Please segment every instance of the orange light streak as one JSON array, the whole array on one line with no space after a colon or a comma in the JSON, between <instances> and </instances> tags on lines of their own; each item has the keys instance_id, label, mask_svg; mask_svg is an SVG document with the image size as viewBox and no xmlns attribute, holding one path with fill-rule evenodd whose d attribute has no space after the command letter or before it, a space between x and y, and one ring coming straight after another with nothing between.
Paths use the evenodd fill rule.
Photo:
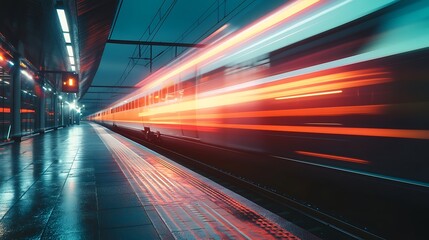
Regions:
<instances>
[{"instance_id":1,"label":"orange light streak","mask_svg":"<svg viewBox=\"0 0 429 240\"><path fill-rule=\"evenodd\" d=\"M326 95L342 93L342 90L337 90L335 91L324 92L314 93L306 94L290 96L280 97L274 99L279 100L280 100L296 98L308 97L315 96Z\"/></svg>"},{"instance_id":2,"label":"orange light streak","mask_svg":"<svg viewBox=\"0 0 429 240\"><path fill-rule=\"evenodd\" d=\"M5 113L10 113L10 108L0 108L0 112Z\"/></svg>"},{"instance_id":3,"label":"orange light streak","mask_svg":"<svg viewBox=\"0 0 429 240\"><path fill-rule=\"evenodd\" d=\"M308 133L332 134L337 135L365 136L380 137L402 138L421 139L429 139L429 130L419 130L397 129L368 128L358 128L336 127L324 127L302 126L269 125L256 125L234 124L201 124L204 126L218 127L253 130L257 130L289 132Z\"/></svg>"},{"instance_id":4,"label":"orange light streak","mask_svg":"<svg viewBox=\"0 0 429 240\"><path fill-rule=\"evenodd\" d=\"M330 127L300 126L278 125L263 125L241 124L227 124L206 122L198 121L194 126L201 127L226 128L236 129L270 131L285 132L308 133L312 134L314 133L321 134L344 135L356 136L379 137L399 138L420 139L429 139L429 130L398 129L369 128L362 128L340 127ZM159 124L160 122L152 121L146 121L144 123ZM161 122L162 124L168 124L172 122Z\"/></svg>"},{"instance_id":5,"label":"orange light streak","mask_svg":"<svg viewBox=\"0 0 429 240\"><path fill-rule=\"evenodd\" d=\"M189 68L209 59L238 44L248 40L260 33L296 14L302 11L319 2L319 0L301 0L288 5L271 15L265 18L248 28L242 31L236 35L215 46L192 59L182 65L178 66L171 71L160 77L151 83L147 84L147 88L151 88L156 86L169 79L189 69Z\"/></svg>"},{"instance_id":6,"label":"orange light streak","mask_svg":"<svg viewBox=\"0 0 429 240\"><path fill-rule=\"evenodd\" d=\"M378 84L390 81L391 79L377 76L385 72L379 72L373 69L368 70L362 70L338 73L315 77L299 81L293 81L293 77L289 82L281 84L273 85L235 92L206 97L204 98L199 98L198 101L192 100L164 106L152 107L146 112L142 112L137 115L141 117L160 114L208 108L224 106L243 103L251 102L268 99L273 99L282 96L284 97L289 96L307 94L317 92L332 91L342 89ZM376 76L379 78L373 78L361 80L344 81L348 79L367 77L369 76ZM326 84L319 85L324 82Z\"/></svg>"},{"instance_id":7,"label":"orange light streak","mask_svg":"<svg viewBox=\"0 0 429 240\"><path fill-rule=\"evenodd\" d=\"M230 25L228 24L226 24L224 25L211 34L202 41L202 43L206 43L207 42L211 40L209 39L211 39L220 33L224 30Z\"/></svg>"},{"instance_id":8,"label":"orange light streak","mask_svg":"<svg viewBox=\"0 0 429 240\"><path fill-rule=\"evenodd\" d=\"M313 108L301 109L278 110L260 111L241 112L229 113L199 114L197 115L197 119L213 119L236 118L275 117L298 116L338 116L358 114L373 115L378 114L384 109L390 105L364 105L362 106L354 106L332 107ZM153 121L162 120L174 120L179 119L174 117L170 115L165 117L152 117L149 119ZM191 119L195 118L195 115L181 115L180 119Z\"/></svg>"},{"instance_id":9,"label":"orange light streak","mask_svg":"<svg viewBox=\"0 0 429 240\"><path fill-rule=\"evenodd\" d=\"M26 109L20 109L20 112L23 113L34 113L35 111L36 110Z\"/></svg>"},{"instance_id":10,"label":"orange light streak","mask_svg":"<svg viewBox=\"0 0 429 240\"><path fill-rule=\"evenodd\" d=\"M325 158L329 159L342 161L356 163L363 164L367 164L371 163L369 161L356 158L345 157L341 156L326 154L318 153L303 151L295 151L296 153L309 156Z\"/></svg>"},{"instance_id":11,"label":"orange light streak","mask_svg":"<svg viewBox=\"0 0 429 240\"><path fill-rule=\"evenodd\" d=\"M34 113L35 111L36 110L28 109L20 109L20 113ZM9 108L0 108L0 113L10 113L11 111L11 109Z\"/></svg>"}]
</instances>

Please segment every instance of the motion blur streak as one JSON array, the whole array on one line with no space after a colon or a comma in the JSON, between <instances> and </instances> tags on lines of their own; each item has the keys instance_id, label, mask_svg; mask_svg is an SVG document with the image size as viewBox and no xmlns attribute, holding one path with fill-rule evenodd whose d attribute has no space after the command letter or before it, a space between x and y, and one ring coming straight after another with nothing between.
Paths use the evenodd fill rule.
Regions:
<instances>
[{"instance_id":1,"label":"motion blur streak","mask_svg":"<svg viewBox=\"0 0 429 240\"><path fill-rule=\"evenodd\" d=\"M223 124L219 123L203 122L199 121L195 126L202 127L227 128L235 129L250 130L275 131L282 132L313 133L341 135L359 136L378 137L398 138L421 139L429 139L429 130L394 129L372 128L362 128L340 127L323 127L301 126L272 125L262 125L240 124ZM165 124L184 124L179 122L155 122L148 121L148 123Z\"/></svg>"},{"instance_id":2,"label":"motion blur streak","mask_svg":"<svg viewBox=\"0 0 429 240\"><path fill-rule=\"evenodd\" d=\"M216 124L210 123L204 124L199 122L198 125L213 127L257 130L277 131L286 132L313 133L346 135L361 136L383 137L400 138L423 139L429 139L429 130L419 130L397 129L366 128L358 128L336 127L321 127L299 126L292 126L270 125L257 125L235 124Z\"/></svg>"},{"instance_id":3,"label":"motion blur streak","mask_svg":"<svg viewBox=\"0 0 429 240\"><path fill-rule=\"evenodd\" d=\"M258 88L208 97L198 99L198 101L192 100L169 105L151 108L146 112L139 112L140 117L152 116L157 114L172 113L179 111L185 111L195 109L200 109L217 107L251 102L267 99L271 99L279 97L284 97L302 94L308 94L321 91L338 91L338 89L342 89L363 86L373 85L383 83L390 81L390 78L387 77L385 72L370 69L368 70L362 70L331 74L320 76L298 81L293 81L296 79L282 79L287 81L286 83L263 87L261 86ZM364 78L371 76L380 76L376 78ZM324 85L321 83L329 83Z\"/></svg>"},{"instance_id":4,"label":"motion blur streak","mask_svg":"<svg viewBox=\"0 0 429 240\"><path fill-rule=\"evenodd\" d=\"M258 34L271 27L292 16L313 5L320 0L301 0L288 5L282 9L241 32L233 37L227 40L221 44L215 46L209 50L198 56L190 61L186 62L182 65L167 73L155 81L148 84L145 88L150 88L160 84L166 80L186 70L191 67L204 61L241 42L247 41Z\"/></svg>"},{"instance_id":5,"label":"motion blur streak","mask_svg":"<svg viewBox=\"0 0 429 240\"><path fill-rule=\"evenodd\" d=\"M349 162L363 164L369 164L370 162L365 160L354 158L339 156L327 154L318 153L303 151L296 151L296 153L309 156L319 157L336 160Z\"/></svg>"},{"instance_id":6,"label":"motion blur streak","mask_svg":"<svg viewBox=\"0 0 429 240\"><path fill-rule=\"evenodd\" d=\"M147 141L155 141L159 138L168 137L187 139L205 144L289 158L297 155L296 151L307 152L298 156L309 162L321 158L334 169L342 163L339 158L348 156L368 160L371 164L349 164L350 171L362 171L379 176L384 175L389 179L399 178L428 183L429 153L427 149L429 142L429 69L426 65L429 61L429 6L426 0L401 1L389 0L334 0L304 1L290 1L278 10L235 32L223 27L204 43L208 46L202 49L193 49L139 83L140 89L120 99L107 108L92 115L88 118L109 126L137 130ZM328 153L333 156L317 155ZM326 162L326 159L339 160Z\"/></svg>"},{"instance_id":7,"label":"motion blur streak","mask_svg":"<svg viewBox=\"0 0 429 240\"><path fill-rule=\"evenodd\" d=\"M300 109L282 110L260 111L245 112L229 113L207 114L199 114L197 119L234 118L243 118L266 117L275 117L298 116L337 116L358 114L371 115L375 115L381 113L383 109L387 108L389 105L367 105L365 106L355 106L333 107L316 108ZM179 119L173 116L159 117L151 117L150 120L155 121L168 120L191 119L196 117L193 115L181 115Z\"/></svg>"},{"instance_id":8,"label":"motion blur streak","mask_svg":"<svg viewBox=\"0 0 429 240\"><path fill-rule=\"evenodd\" d=\"M308 97L315 96L325 95L334 94L342 93L342 90L335 90L337 91L322 92L314 93L299 95L283 97L274 98L277 100L289 99L296 98Z\"/></svg>"}]
</instances>

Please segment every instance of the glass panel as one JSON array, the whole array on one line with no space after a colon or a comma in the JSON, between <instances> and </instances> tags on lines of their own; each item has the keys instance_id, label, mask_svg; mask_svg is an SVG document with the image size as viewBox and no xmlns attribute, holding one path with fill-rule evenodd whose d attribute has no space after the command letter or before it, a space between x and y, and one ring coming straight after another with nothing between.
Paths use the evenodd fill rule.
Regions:
<instances>
[{"instance_id":1,"label":"glass panel","mask_svg":"<svg viewBox=\"0 0 429 240\"><path fill-rule=\"evenodd\" d=\"M36 111L38 104L39 97L36 95L36 91L35 84L34 80L28 78L25 75L21 74L21 111L20 109L21 115L21 132L23 135L32 133L35 131ZM28 71L30 70L25 70Z\"/></svg>"},{"instance_id":2,"label":"glass panel","mask_svg":"<svg viewBox=\"0 0 429 240\"><path fill-rule=\"evenodd\" d=\"M0 142L8 139L11 128L11 90L12 92L11 85L11 76L10 69L7 69L6 65L1 64L0 67Z\"/></svg>"}]
</instances>

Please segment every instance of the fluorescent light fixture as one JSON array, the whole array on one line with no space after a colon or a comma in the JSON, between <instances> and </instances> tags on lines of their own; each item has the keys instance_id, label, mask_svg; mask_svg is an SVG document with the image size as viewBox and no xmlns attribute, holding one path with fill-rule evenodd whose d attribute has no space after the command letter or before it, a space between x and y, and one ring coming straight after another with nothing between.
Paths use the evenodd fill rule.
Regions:
<instances>
[{"instance_id":1,"label":"fluorescent light fixture","mask_svg":"<svg viewBox=\"0 0 429 240\"><path fill-rule=\"evenodd\" d=\"M69 28L68 25L67 20L64 9L57 9L58 18L59 18L61 26L63 32L69 32Z\"/></svg>"},{"instance_id":2,"label":"fluorescent light fixture","mask_svg":"<svg viewBox=\"0 0 429 240\"><path fill-rule=\"evenodd\" d=\"M72 64L71 69L72 71L76 71L76 67L73 65Z\"/></svg>"},{"instance_id":3,"label":"fluorescent light fixture","mask_svg":"<svg viewBox=\"0 0 429 240\"><path fill-rule=\"evenodd\" d=\"M27 79L32 80L33 80L32 76L26 71L25 70L21 70L21 72Z\"/></svg>"},{"instance_id":4,"label":"fluorescent light fixture","mask_svg":"<svg viewBox=\"0 0 429 240\"><path fill-rule=\"evenodd\" d=\"M75 61L73 57L69 57L70 62L73 66L75 63Z\"/></svg>"},{"instance_id":5,"label":"fluorescent light fixture","mask_svg":"<svg viewBox=\"0 0 429 240\"><path fill-rule=\"evenodd\" d=\"M71 43L71 38L69 33L63 33L64 37L66 43Z\"/></svg>"},{"instance_id":6,"label":"fluorescent light fixture","mask_svg":"<svg viewBox=\"0 0 429 240\"><path fill-rule=\"evenodd\" d=\"M71 45L66 45L66 46L68 53L69 56L72 57L74 56L73 51L73 49Z\"/></svg>"}]
</instances>

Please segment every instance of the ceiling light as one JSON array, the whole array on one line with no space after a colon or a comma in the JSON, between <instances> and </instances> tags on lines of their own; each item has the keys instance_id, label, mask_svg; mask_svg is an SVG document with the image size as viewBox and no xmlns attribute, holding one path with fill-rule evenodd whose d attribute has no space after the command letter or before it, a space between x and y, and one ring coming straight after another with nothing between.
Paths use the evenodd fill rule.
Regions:
<instances>
[{"instance_id":1,"label":"ceiling light","mask_svg":"<svg viewBox=\"0 0 429 240\"><path fill-rule=\"evenodd\" d=\"M73 65L72 64L71 69L72 71L76 71L76 67Z\"/></svg>"},{"instance_id":2,"label":"ceiling light","mask_svg":"<svg viewBox=\"0 0 429 240\"><path fill-rule=\"evenodd\" d=\"M66 43L71 43L71 38L69 33L63 33L64 37Z\"/></svg>"},{"instance_id":3,"label":"ceiling light","mask_svg":"<svg viewBox=\"0 0 429 240\"><path fill-rule=\"evenodd\" d=\"M67 20L64 9L57 9L58 18L59 18L61 26L63 32L69 32L69 28L68 25Z\"/></svg>"},{"instance_id":4,"label":"ceiling light","mask_svg":"<svg viewBox=\"0 0 429 240\"><path fill-rule=\"evenodd\" d=\"M75 63L75 61L73 57L69 57L70 62L73 66Z\"/></svg>"},{"instance_id":5,"label":"ceiling light","mask_svg":"<svg viewBox=\"0 0 429 240\"><path fill-rule=\"evenodd\" d=\"M68 52L68 54L71 58L72 57L74 56L73 51L73 49L71 45L67 45L66 47Z\"/></svg>"}]
</instances>

